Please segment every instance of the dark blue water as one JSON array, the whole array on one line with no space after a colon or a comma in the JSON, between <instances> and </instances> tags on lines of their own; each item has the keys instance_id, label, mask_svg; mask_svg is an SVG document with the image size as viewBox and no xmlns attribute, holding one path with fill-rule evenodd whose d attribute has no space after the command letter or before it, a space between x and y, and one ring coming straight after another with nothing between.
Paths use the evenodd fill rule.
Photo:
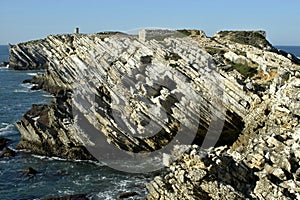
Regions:
<instances>
[{"instance_id":1,"label":"dark blue water","mask_svg":"<svg viewBox=\"0 0 300 200\"><path fill-rule=\"evenodd\" d=\"M66 161L52 158L39 157L25 152L19 152L16 158L8 159L0 159L0 200L21 199L37 199L49 197L55 197L73 194L90 194L90 199L116 199L116 195L128 191L135 191L141 194L137 199L141 199L145 194L145 185L151 178L147 175L128 174L116 171L104 166L99 163L75 162ZM14 125L15 122L19 121L24 113L31 108L32 103L48 103L53 98L46 93L41 91L30 91L31 84L22 84L22 81L31 77L36 73L42 72L30 71L23 72L9 70L5 68L0 68L0 137L4 137L13 140L8 146L14 149L20 139L20 134ZM22 171L28 167L31 167L42 173L32 177L24 176ZM0 46L0 61L8 61L8 51L7 46Z\"/></svg>"},{"instance_id":2,"label":"dark blue water","mask_svg":"<svg viewBox=\"0 0 300 200\"><path fill-rule=\"evenodd\" d=\"M0 45L0 62L4 61L8 61L9 53L8 46L6 45Z\"/></svg>"},{"instance_id":3,"label":"dark blue water","mask_svg":"<svg viewBox=\"0 0 300 200\"><path fill-rule=\"evenodd\" d=\"M297 56L298 57L300 57L300 46L276 46L276 48L283 50L289 53L291 53Z\"/></svg>"}]
</instances>

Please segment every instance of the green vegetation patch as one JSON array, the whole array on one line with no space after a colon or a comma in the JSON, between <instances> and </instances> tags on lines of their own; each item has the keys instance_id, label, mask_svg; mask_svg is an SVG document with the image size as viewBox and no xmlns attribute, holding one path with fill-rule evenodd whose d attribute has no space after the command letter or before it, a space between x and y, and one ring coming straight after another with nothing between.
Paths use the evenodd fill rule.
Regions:
<instances>
[{"instance_id":1,"label":"green vegetation patch","mask_svg":"<svg viewBox=\"0 0 300 200\"><path fill-rule=\"evenodd\" d=\"M227 52L223 49L214 47L205 47L205 49L208 53L212 55L217 55L215 54L219 55L222 55L226 53Z\"/></svg>"},{"instance_id":2,"label":"green vegetation patch","mask_svg":"<svg viewBox=\"0 0 300 200\"><path fill-rule=\"evenodd\" d=\"M266 39L262 34L256 31L221 31L217 33L222 37L234 42L242 44L251 45L259 48L263 47L272 46Z\"/></svg>"},{"instance_id":3,"label":"green vegetation patch","mask_svg":"<svg viewBox=\"0 0 300 200\"><path fill-rule=\"evenodd\" d=\"M234 69L235 69L242 75L246 78L250 78L257 74L257 69L247 66L249 65L241 64L236 64L234 63L233 65Z\"/></svg>"},{"instance_id":4,"label":"green vegetation patch","mask_svg":"<svg viewBox=\"0 0 300 200\"><path fill-rule=\"evenodd\" d=\"M289 72L285 72L282 76L281 74L281 78L285 81L288 81L291 74Z\"/></svg>"},{"instance_id":5,"label":"green vegetation patch","mask_svg":"<svg viewBox=\"0 0 300 200\"><path fill-rule=\"evenodd\" d=\"M180 30L177 30L178 32L186 36L195 35L200 35L201 33L201 31L199 30L191 30L184 29Z\"/></svg>"}]
</instances>

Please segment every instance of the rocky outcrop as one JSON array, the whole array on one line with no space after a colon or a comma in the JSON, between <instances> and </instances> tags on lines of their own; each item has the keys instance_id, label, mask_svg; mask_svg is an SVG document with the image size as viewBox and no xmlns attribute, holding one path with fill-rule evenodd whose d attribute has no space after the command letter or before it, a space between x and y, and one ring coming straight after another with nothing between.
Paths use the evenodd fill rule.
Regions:
<instances>
[{"instance_id":1,"label":"rocky outcrop","mask_svg":"<svg viewBox=\"0 0 300 200\"><path fill-rule=\"evenodd\" d=\"M169 166L169 173L162 177L156 177L147 187L149 194L147 199L197 199L201 200L218 199L251 199L253 195L253 190L258 179L258 178L251 169L242 163L236 163L226 151L228 147L219 147L214 149L204 150L195 145L178 160Z\"/></svg>"},{"instance_id":2,"label":"rocky outcrop","mask_svg":"<svg viewBox=\"0 0 300 200\"><path fill-rule=\"evenodd\" d=\"M55 98L50 105L34 105L22 118L20 122L16 123L17 127L22 134L21 135L22 139L18 145L18 149L28 149L37 154L49 156L54 156L67 159L86 160L94 160L93 156L85 148L82 143L78 142L76 132L70 128L72 119L70 96L70 91L66 91L62 90L56 94Z\"/></svg>"},{"instance_id":3,"label":"rocky outcrop","mask_svg":"<svg viewBox=\"0 0 300 200\"><path fill-rule=\"evenodd\" d=\"M8 139L0 137L0 150L1 152L3 148L7 146L7 144L11 141Z\"/></svg>"},{"instance_id":4,"label":"rocky outcrop","mask_svg":"<svg viewBox=\"0 0 300 200\"><path fill-rule=\"evenodd\" d=\"M235 43L231 40L216 37L214 42L208 39L198 39L213 56L225 71L236 70L243 74L243 80L246 89L260 91L258 101L254 101L243 120L245 127L238 139L230 148L226 147L212 149L206 152L202 150L192 150L183 155L181 159L169 166L169 172L162 177L156 177L147 187L150 193L147 199L266 199L299 199L300 186L299 177L299 133L299 109L300 101L295 97L299 95L298 87L300 79L299 72L299 66L295 65L291 56L285 57L272 51L267 51L245 44ZM252 74L246 73L245 69L252 67L257 71Z\"/></svg>"},{"instance_id":5,"label":"rocky outcrop","mask_svg":"<svg viewBox=\"0 0 300 200\"><path fill-rule=\"evenodd\" d=\"M61 47L60 49L56 49L67 54L71 53L75 50L72 48L73 36L66 37L66 35L57 35L61 40L60 42L51 44L51 35L46 39L29 41L27 42L21 43L14 45L9 44L9 54L10 52L9 61L9 68L19 70L34 70L47 69L52 60L48 57L47 58L49 52L53 51L52 47L57 47L55 48ZM97 37L101 39L105 38L108 35L117 33L118 32L102 33L95 34L91 37ZM76 34L79 36L84 36L84 34Z\"/></svg>"},{"instance_id":6,"label":"rocky outcrop","mask_svg":"<svg viewBox=\"0 0 300 200\"><path fill-rule=\"evenodd\" d=\"M221 31L217 33L216 33L213 38L218 40L217 41L228 41L232 42L236 44L240 44L253 46L259 49L260 49L273 52L277 54L283 55L284 57L289 58L292 62L296 64L300 64L300 59L299 59L294 55L288 53L282 50L279 50L272 46L268 40L266 40L266 32L264 31Z\"/></svg>"},{"instance_id":7,"label":"rocky outcrop","mask_svg":"<svg viewBox=\"0 0 300 200\"><path fill-rule=\"evenodd\" d=\"M30 176L38 174L39 172L34 169L31 167L28 168L23 170L23 174L26 176Z\"/></svg>"},{"instance_id":8,"label":"rocky outcrop","mask_svg":"<svg viewBox=\"0 0 300 200\"><path fill-rule=\"evenodd\" d=\"M263 32L220 32L210 39L200 32L184 30L181 37L171 36L161 39L141 40L136 36L112 33L88 35L79 34L50 36L44 40L31 45L26 44L27 50L21 45L10 48L17 53L10 56L13 63L19 63L17 54L32 55L33 49L45 58L48 68L45 74L35 77L31 82L37 84L36 89L45 89L57 96L50 105L37 105L25 115L17 126L23 136L18 148L27 148L36 153L68 158L87 159L94 157L83 147L96 141L91 134L87 137L78 123L78 119L83 120L87 132L99 131L97 137L101 137L101 144L95 143L97 151L108 143L128 152L136 153L145 152L156 152L174 140L176 144L187 145L192 143L196 145L182 155L174 163L166 162L169 170L165 176L155 178L147 187L149 191L148 199L292 199L299 198L299 118L299 67L297 58L279 52L266 40ZM107 154L106 149L101 149L100 154ZM150 105L159 108L159 112L152 109ZM166 151L172 155L172 147ZM218 148L211 148L217 142ZM153 137L151 130L157 131ZM74 96L71 104L70 96Z\"/></svg>"},{"instance_id":9,"label":"rocky outcrop","mask_svg":"<svg viewBox=\"0 0 300 200\"><path fill-rule=\"evenodd\" d=\"M223 40L228 40L236 43L249 45L262 49L270 51L271 50L275 49L266 39L266 32L264 31L220 31L214 35L214 38L220 38Z\"/></svg>"},{"instance_id":10,"label":"rocky outcrop","mask_svg":"<svg viewBox=\"0 0 300 200\"><path fill-rule=\"evenodd\" d=\"M7 147L9 143L11 140L4 138L0 137L0 158L11 158L16 156L16 152L10 148L8 147Z\"/></svg>"},{"instance_id":11,"label":"rocky outcrop","mask_svg":"<svg viewBox=\"0 0 300 200\"><path fill-rule=\"evenodd\" d=\"M117 194L117 199L127 199L131 197L133 197L139 194L136 192L126 192L118 195Z\"/></svg>"},{"instance_id":12,"label":"rocky outcrop","mask_svg":"<svg viewBox=\"0 0 300 200\"><path fill-rule=\"evenodd\" d=\"M0 62L0 67L6 67L10 64L8 62L2 61L4 62Z\"/></svg>"},{"instance_id":13,"label":"rocky outcrop","mask_svg":"<svg viewBox=\"0 0 300 200\"><path fill-rule=\"evenodd\" d=\"M46 69L48 65L47 60L41 50L41 49L36 47L35 44L40 44L44 41L40 40L35 40L37 41L30 41L30 42L13 45L10 45L9 50L10 54L9 59L9 68L19 70L29 70L42 69Z\"/></svg>"},{"instance_id":14,"label":"rocky outcrop","mask_svg":"<svg viewBox=\"0 0 300 200\"><path fill-rule=\"evenodd\" d=\"M10 148L9 147L5 147L1 150L3 151L0 153L0 158L11 158L16 156L16 152Z\"/></svg>"},{"instance_id":15,"label":"rocky outcrop","mask_svg":"<svg viewBox=\"0 0 300 200\"><path fill-rule=\"evenodd\" d=\"M192 40L181 38L169 38L165 41L158 42L154 40L142 44L136 37L120 35L113 37L103 38L108 35L67 35L51 36L37 46L44 50L45 57L49 58L49 67L45 75L37 77L32 82L39 84L38 88L42 88L54 93L60 90L67 90L72 88L75 80L80 80L88 78L89 84L79 84L78 92L86 90L90 94L96 94L95 99L85 99L80 92L76 98L81 98L92 104L94 100L102 107L98 109L96 116L88 109L77 106L81 113L88 113L86 119L92 124L101 124L98 128L108 140L117 146L131 152L155 151L174 137L179 124L195 134L197 138L196 143L201 144L209 125L211 112L207 108L219 111L224 106L227 110L225 126L222 137L226 143L233 143L243 126L242 118L247 113L247 101L253 101L256 97L247 95L240 84L231 81L231 75L221 72L222 76L211 73L214 64L210 55L199 48L198 44L194 41L195 49L190 48ZM65 123L52 123L53 131L44 130L39 127L40 121L39 114L26 113L18 127L22 134L22 140L18 148L28 148L37 153L56 155L60 153L57 148L47 149L55 143L61 148L69 149L69 143L76 144L81 143L64 139L56 141L59 137L50 140L58 131L63 131L62 135L74 135L74 127L70 126L71 130L62 125ZM155 128L163 128L157 136L142 139L126 133L132 122L144 132L143 123L147 118L156 120ZM219 81L223 81L225 89L230 91L231 95L224 94L227 99L225 103L213 104L208 101L209 90L214 85L219 87ZM112 123L117 118L110 113L114 103L107 100L113 97L115 102L123 101L125 105L116 105L121 109L125 108L124 115L118 117L132 116L125 126ZM167 116L154 116L144 102L135 108L133 103L138 105L137 100L148 95L152 95L150 103L159 107L164 106ZM54 115L58 110L50 108L42 108L51 121L67 120L72 124L71 116L66 114ZM149 83L150 87L140 88L142 82L137 79L138 74L149 77ZM186 98L196 101L197 109L180 97L185 94L188 88L191 95ZM132 86L135 91L127 97L129 88L126 82L127 78L136 82ZM169 71L182 78L175 79L169 75ZM184 120L199 115L195 122ZM202 97L198 99L191 99L198 93ZM161 124L159 120L166 120L168 124ZM96 75L100 78L93 80L89 78ZM132 98L132 102L123 100ZM44 46L52 51L46 51ZM86 77L81 77L84 71ZM175 106L177 100L181 103ZM132 74L126 78L125 74ZM119 92L119 96L112 95ZM201 70L204 76L199 75ZM93 84L97 87L89 87ZM159 75L158 70L162 70ZM142 112L142 108L147 109ZM57 105L65 104L64 102Z\"/></svg>"}]
</instances>

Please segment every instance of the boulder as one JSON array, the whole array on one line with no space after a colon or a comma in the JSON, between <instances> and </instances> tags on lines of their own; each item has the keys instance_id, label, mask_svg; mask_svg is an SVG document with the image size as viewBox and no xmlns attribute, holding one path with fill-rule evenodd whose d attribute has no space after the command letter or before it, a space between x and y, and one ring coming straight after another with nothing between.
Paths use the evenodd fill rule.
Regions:
<instances>
[{"instance_id":1,"label":"boulder","mask_svg":"<svg viewBox=\"0 0 300 200\"><path fill-rule=\"evenodd\" d=\"M127 192L117 195L117 199L126 199L130 197L132 197L138 195L140 195L136 192Z\"/></svg>"},{"instance_id":2,"label":"boulder","mask_svg":"<svg viewBox=\"0 0 300 200\"><path fill-rule=\"evenodd\" d=\"M0 137L0 151L2 151L4 147L6 147L8 143L10 140L5 138Z\"/></svg>"},{"instance_id":3,"label":"boulder","mask_svg":"<svg viewBox=\"0 0 300 200\"><path fill-rule=\"evenodd\" d=\"M34 175L38 173L39 172L31 167L28 168L23 170L24 175L29 176L30 175Z\"/></svg>"},{"instance_id":4,"label":"boulder","mask_svg":"<svg viewBox=\"0 0 300 200\"><path fill-rule=\"evenodd\" d=\"M15 157L16 153L15 151L7 147L5 147L2 149L2 153L0 154L0 158L10 158Z\"/></svg>"},{"instance_id":5,"label":"boulder","mask_svg":"<svg viewBox=\"0 0 300 200\"><path fill-rule=\"evenodd\" d=\"M4 62L0 62L0 67L7 67L9 64L9 62L2 61Z\"/></svg>"}]
</instances>

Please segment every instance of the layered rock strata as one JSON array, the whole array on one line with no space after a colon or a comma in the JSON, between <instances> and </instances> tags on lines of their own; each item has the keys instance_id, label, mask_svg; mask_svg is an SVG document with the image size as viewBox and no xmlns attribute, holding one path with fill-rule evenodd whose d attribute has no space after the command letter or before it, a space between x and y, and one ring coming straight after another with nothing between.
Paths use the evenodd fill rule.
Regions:
<instances>
[{"instance_id":1,"label":"layered rock strata","mask_svg":"<svg viewBox=\"0 0 300 200\"><path fill-rule=\"evenodd\" d=\"M178 127L187 133L194 132L197 138L196 143L201 144L213 116L219 114L210 110L224 111L225 126L222 137L224 138L223 143L231 143L235 140L243 127L242 117L247 113L248 105L255 99L257 95L249 96L243 91L243 87L236 82L232 82L230 75L220 71L221 75L217 74L217 69L211 56L200 47L195 41L185 38L168 38L164 41L151 40L144 43L139 41L137 37L121 35L111 36L106 38L95 35L70 35L50 36L35 47L44 50L45 57L49 58L49 67L45 75L34 78L32 82L38 84L37 88L41 88L53 93L62 90L71 90L76 82L77 100L82 100L90 104L96 103L99 107L97 111L82 107L77 101L73 104L81 113L85 113L87 121L92 124L99 124L97 129L103 133L108 140L123 149L131 152L154 151L165 145L176 135ZM27 129L27 124L32 125L30 134L22 134L22 140L19 147L32 149L32 147L37 145L38 140L33 141L29 135L39 132L39 120L30 124L28 120L40 117L36 115L29 117L27 113L18 126L22 133ZM147 126L149 119L154 119L153 128L160 132L153 137L147 137L141 139L133 135L143 131L147 135L147 130L142 126ZM164 113L153 114L147 103L162 108ZM40 141L49 141L51 131L41 131L44 133L39 135ZM53 117L56 121L62 120L73 122L72 115L68 112L67 116ZM71 132L80 132L75 129L69 130L60 124L62 128L54 127L54 130L60 130L69 136ZM60 102L58 106L63 107L64 111L69 112L71 108L65 107L65 103ZM128 135L128 130L134 125L138 131ZM130 116L124 124L119 124L114 120L121 118L126 120ZM139 78L149 81L149 86L143 86ZM68 147L69 140L62 139L63 143L58 145ZM117 112L111 113L112 109L120 110L124 113L120 117ZM213 98L210 94L215 90L221 90ZM51 114L51 109L56 110L54 103L46 113ZM91 97L86 98L86 94L96 94ZM220 87L220 83L225 88L215 89L213 87ZM139 102L142 97L147 102ZM224 101L218 100L224 96ZM58 156L59 152L52 155ZM119 105L115 102L123 102ZM160 121L166 121L165 125ZM45 145L39 145L40 149ZM79 91L86 91L84 94ZM193 142L192 137L189 142Z\"/></svg>"},{"instance_id":2,"label":"layered rock strata","mask_svg":"<svg viewBox=\"0 0 300 200\"><path fill-rule=\"evenodd\" d=\"M299 130L299 91L300 83L299 60L293 55L277 50L266 40L264 32L220 32L210 39L202 32L181 30L187 37L167 37L159 41L155 39L143 41L134 36L121 34L67 35L50 36L40 42L20 44L11 48L11 63L17 69L30 69L29 64L36 67L41 63L47 63L47 73L32 80L39 87L59 96L49 105L38 105L25 114L18 126L23 138L18 147L30 149L37 153L70 158L92 159L84 146L85 142L82 132L74 122L79 119L74 116L74 112L80 113L80 118L91 128L99 131L103 137L103 143L109 143L129 152L155 152L181 135L193 138L192 142L200 146L205 139L214 139L224 119L224 127L217 145L221 147L204 150L195 145L172 164L168 164L169 172L165 175L157 178L147 186L149 192L148 199L299 199ZM76 98L72 106L67 91ZM149 105L160 108L164 112L156 112ZM155 137L148 131L152 130L159 130ZM180 144L190 144L189 139ZM220 123L215 126L211 126L215 121ZM92 108L96 104L97 109Z\"/></svg>"},{"instance_id":3,"label":"layered rock strata","mask_svg":"<svg viewBox=\"0 0 300 200\"><path fill-rule=\"evenodd\" d=\"M246 125L237 141L230 147L225 146L221 148L211 149L207 152L193 150L183 155L181 159L169 166L169 172L162 177L157 177L148 186L149 194L147 199L276 199L299 199L300 186L299 177L299 138L300 134L299 123L299 85L300 81L299 66L294 64L294 56L287 56L277 51L268 43L264 42L267 46L258 48L248 44L238 43L236 38L222 37L218 35L212 39L197 38L214 57L221 68L228 70L237 69L244 77L243 82L247 91L259 91L259 98L250 105L247 114L243 119ZM255 71L250 73L244 66L254 66Z\"/></svg>"}]
</instances>

